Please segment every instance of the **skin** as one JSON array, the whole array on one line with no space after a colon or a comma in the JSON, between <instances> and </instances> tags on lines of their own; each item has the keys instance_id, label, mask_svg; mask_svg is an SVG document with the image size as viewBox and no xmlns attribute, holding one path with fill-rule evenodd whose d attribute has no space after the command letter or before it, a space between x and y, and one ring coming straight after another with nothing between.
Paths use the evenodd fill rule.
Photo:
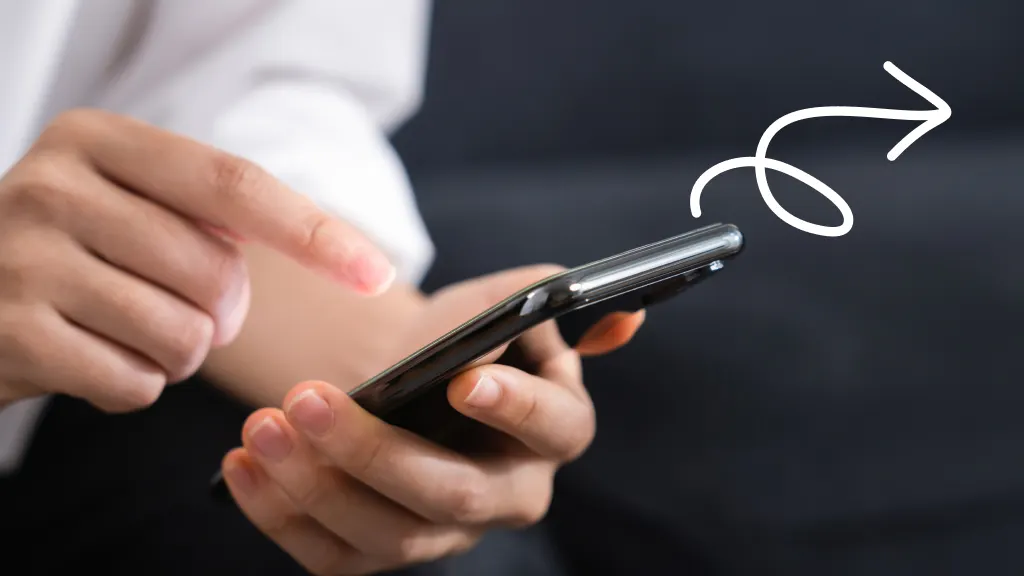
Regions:
<instances>
[{"instance_id":1,"label":"skin","mask_svg":"<svg viewBox=\"0 0 1024 576\"><path fill-rule=\"evenodd\" d=\"M551 325L539 327L520 340L536 368L530 374L492 364L499 350L451 382L448 395L455 408L503 433L487 459L468 459L386 425L352 404L343 392L519 289L560 270L549 265L520 268L460 283L428 297L406 284L390 287L395 272L383 255L352 227L321 212L307 199L242 159L141 123L100 111L77 110L58 117L15 166L0 178L0 404L51 393L74 395L110 412L134 411L152 404L166 386L200 370L218 385L254 406L284 406L257 410L243 428L243 446L225 456L224 469L230 489L251 521L299 562L316 574L365 574L458 552L472 545L484 530L495 525L522 526L536 521L547 512L555 470L584 451L594 435L594 410L581 382L580 355L605 353L627 342L643 320L643 314L613 316L595 326L576 351L568 348Z\"/></svg>"},{"instance_id":2,"label":"skin","mask_svg":"<svg viewBox=\"0 0 1024 576\"><path fill-rule=\"evenodd\" d=\"M154 403L167 383L182 380L197 370L211 348L228 344L238 335L249 306L251 292L246 262L231 239L246 237L358 293L373 294L385 289L395 274L384 256L352 227L320 211L312 202L244 160L133 120L100 111L76 110L55 118L20 161L0 178L0 404L51 392L80 397L111 413L134 410Z\"/></svg>"},{"instance_id":3,"label":"skin","mask_svg":"<svg viewBox=\"0 0 1024 576\"><path fill-rule=\"evenodd\" d=\"M301 338L282 338L279 345L292 347L275 356L275 374L295 374L317 370L288 361L292 352L313 362L331 356L319 370L338 373L340 381L306 381L285 392L278 408L259 409L247 420L242 433L242 446L226 455L222 467L232 496L249 519L265 534L312 573L325 575L374 573L458 553L470 548L487 529L497 526L521 527L537 522L548 512L554 475L560 466L577 458L591 443L596 428L593 406L582 382L580 354L601 355L627 343L643 321L643 313L612 315L591 329L575 351L566 345L551 322L533 329L518 340L534 369L530 373L492 363L503 350L497 350L451 381L447 393L454 408L500 432L494 448L484 457L470 459L379 421L350 400L345 391L375 372L458 325L513 292L561 269L553 266L534 266L507 271L457 284L428 297L400 285L381 297L346 310L359 316L351 335L344 327L345 298L338 295L331 313L314 306L310 297L292 299L287 310L265 311L254 303L253 316L235 346L242 347L272 340L269 326ZM384 352L346 355L357 367L340 368L337 354L349 341L399 342ZM233 347L216 352L210 363L219 364L236 352ZM235 374L261 378L256 369ZM316 318L338 313L317 324Z\"/></svg>"}]
</instances>

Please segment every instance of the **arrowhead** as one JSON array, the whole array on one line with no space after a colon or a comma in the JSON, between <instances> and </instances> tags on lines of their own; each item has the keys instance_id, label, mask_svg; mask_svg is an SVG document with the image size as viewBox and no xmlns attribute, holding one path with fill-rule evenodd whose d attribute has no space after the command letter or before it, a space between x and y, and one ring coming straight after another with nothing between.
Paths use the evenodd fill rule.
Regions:
<instances>
[{"instance_id":1,"label":"arrowhead","mask_svg":"<svg viewBox=\"0 0 1024 576\"><path fill-rule=\"evenodd\" d=\"M903 84L925 99L936 108L932 110L921 111L924 122L918 126L889 151L887 158L891 161L895 160L915 141L943 123L951 117L951 110L948 104L934 93L912 78L888 61L882 66L886 71Z\"/></svg>"}]
</instances>

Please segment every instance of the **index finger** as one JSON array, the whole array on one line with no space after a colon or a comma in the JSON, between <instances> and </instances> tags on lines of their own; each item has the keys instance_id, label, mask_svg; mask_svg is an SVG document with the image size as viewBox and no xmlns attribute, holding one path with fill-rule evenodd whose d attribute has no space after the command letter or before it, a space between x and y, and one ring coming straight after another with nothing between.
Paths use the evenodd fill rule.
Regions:
<instances>
[{"instance_id":1,"label":"index finger","mask_svg":"<svg viewBox=\"0 0 1024 576\"><path fill-rule=\"evenodd\" d=\"M307 267L321 271L338 281L364 293L379 293L393 280L395 272L385 255L354 227L326 213L307 197L296 192L251 162L190 139L129 118L101 112L81 112L65 121L83 125L76 130L86 141L83 147L87 157L101 173L138 194L185 216L261 243L279 251ZM369 191L349 191L355 195Z\"/></svg>"}]
</instances>

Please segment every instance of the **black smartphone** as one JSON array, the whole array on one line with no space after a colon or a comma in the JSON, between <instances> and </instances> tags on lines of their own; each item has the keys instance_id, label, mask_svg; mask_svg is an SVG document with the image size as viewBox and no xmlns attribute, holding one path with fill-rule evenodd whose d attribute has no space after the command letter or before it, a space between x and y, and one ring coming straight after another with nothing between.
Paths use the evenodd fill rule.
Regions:
<instances>
[{"instance_id":1,"label":"black smartphone","mask_svg":"<svg viewBox=\"0 0 1024 576\"><path fill-rule=\"evenodd\" d=\"M497 362L529 369L514 344L516 337L541 323L554 320L567 343L574 346L589 327L610 313L639 311L675 296L722 269L726 261L738 255L743 250L744 238L738 228L730 224L715 224L565 271L523 289L424 347L350 392L350 396L369 412L389 423L460 451L477 451L484 426L456 412L447 401L447 382L474 361L507 343L513 343Z\"/></svg>"},{"instance_id":2,"label":"black smartphone","mask_svg":"<svg viewBox=\"0 0 1024 576\"><path fill-rule=\"evenodd\" d=\"M585 331L603 317L614 312L634 312L671 298L723 268L725 262L742 252L744 237L735 225L715 224L560 273L523 289L453 330L351 391L350 396L367 410L383 420L440 443L451 445L458 425L468 425L469 420L451 408L446 395L446 383L469 364L543 322L555 320L567 343L574 346ZM528 369L513 345L498 362Z\"/></svg>"}]
</instances>

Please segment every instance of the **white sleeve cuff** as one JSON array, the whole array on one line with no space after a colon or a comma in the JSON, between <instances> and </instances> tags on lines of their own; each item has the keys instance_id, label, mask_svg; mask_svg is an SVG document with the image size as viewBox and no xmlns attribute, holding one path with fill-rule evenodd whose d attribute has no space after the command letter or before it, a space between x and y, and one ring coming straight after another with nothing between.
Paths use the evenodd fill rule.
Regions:
<instances>
[{"instance_id":1,"label":"white sleeve cuff","mask_svg":"<svg viewBox=\"0 0 1024 576\"><path fill-rule=\"evenodd\" d=\"M297 191L310 197L322 207L357 227L391 257L401 280L416 284L421 281L433 259L434 249L419 213L404 167L382 131L359 102L342 90L311 81L280 80L259 87L215 118L208 135L209 144L257 163Z\"/></svg>"}]
</instances>

